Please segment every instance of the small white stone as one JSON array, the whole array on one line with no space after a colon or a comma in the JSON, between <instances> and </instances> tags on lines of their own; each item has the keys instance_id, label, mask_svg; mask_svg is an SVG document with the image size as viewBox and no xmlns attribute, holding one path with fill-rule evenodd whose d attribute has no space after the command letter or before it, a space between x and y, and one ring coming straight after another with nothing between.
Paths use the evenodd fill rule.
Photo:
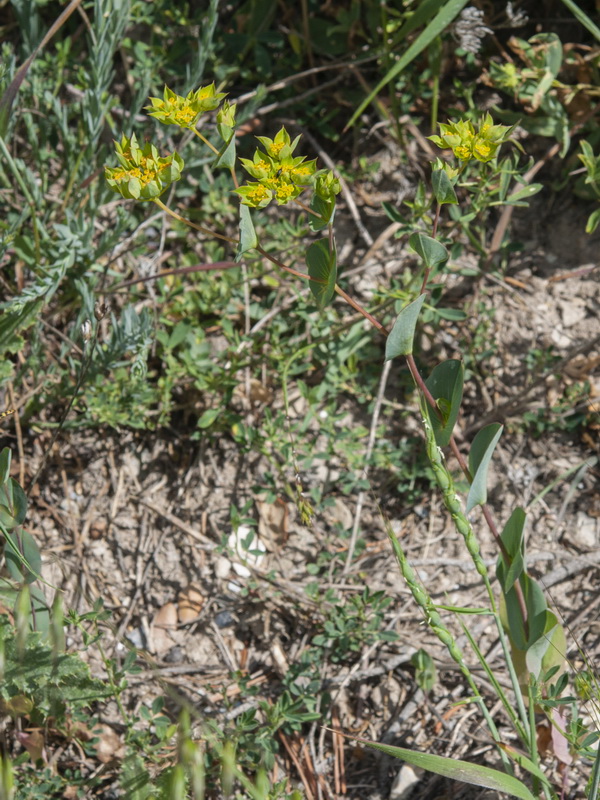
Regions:
<instances>
[{"instance_id":1,"label":"small white stone","mask_svg":"<svg viewBox=\"0 0 600 800\"><path fill-rule=\"evenodd\" d=\"M232 566L230 561L224 556L219 556L215 564L214 572L216 577L220 579L225 579L229 575Z\"/></svg>"},{"instance_id":2,"label":"small white stone","mask_svg":"<svg viewBox=\"0 0 600 800\"><path fill-rule=\"evenodd\" d=\"M391 788L389 796L389 800L407 800L412 793L415 786L419 783L421 779L410 765L404 764L401 768L396 777Z\"/></svg>"},{"instance_id":3,"label":"small white stone","mask_svg":"<svg viewBox=\"0 0 600 800\"><path fill-rule=\"evenodd\" d=\"M591 517L584 512L578 510L574 528L569 538L575 546L582 550L592 550L598 546L598 526L599 528L598 520Z\"/></svg>"},{"instance_id":4,"label":"small white stone","mask_svg":"<svg viewBox=\"0 0 600 800\"><path fill-rule=\"evenodd\" d=\"M246 578L250 577L251 571L247 567L242 564L237 563L233 563L232 566L234 571L239 577Z\"/></svg>"}]
</instances>

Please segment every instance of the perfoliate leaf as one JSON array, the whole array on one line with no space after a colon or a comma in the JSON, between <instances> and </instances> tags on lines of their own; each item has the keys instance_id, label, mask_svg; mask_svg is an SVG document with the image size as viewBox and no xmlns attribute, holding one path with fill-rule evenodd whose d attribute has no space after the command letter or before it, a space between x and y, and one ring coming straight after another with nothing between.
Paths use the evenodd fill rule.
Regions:
<instances>
[{"instance_id":1,"label":"perfoliate leaf","mask_svg":"<svg viewBox=\"0 0 600 800\"><path fill-rule=\"evenodd\" d=\"M439 204L457 204L458 202L454 188L449 178L444 169L437 169L432 172L432 186L435 197Z\"/></svg>"},{"instance_id":2,"label":"perfoliate leaf","mask_svg":"<svg viewBox=\"0 0 600 800\"><path fill-rule=\"evenodd\" d=\"M337 276L337 258L335 250L330 251L328 237L312 243L306 253L306 262L310 279L310 288L315 299L319 310L323 310L326 305L330 302L334 294Z\"/></svg>"},{"instance_id":3,"label":"perfoliate leaf","mask_svg":"<svg viewBox=\"0 0 600 800\"><path fill-rule=\"evenodd\" d=\"M497 576L505 593L509 591L524 571L525 568L523 534L526 518L525 510L517 506L513 511L502 532L501 538L510 559L510 564L505 563L503 555L500 555L497 568Z\"/></svg>"},{"instance_id":4,"label":"perfoliate leaf","mask_svg":"<svg viewBox=\"0 0 600 800\"><path fill-rule=\"evenodd\" d=\"M427 268L431 269L448 260L449 254L446 248L438 241L420 232L415 232L409 238L409 246L421 257Z\"/></svg>"},{"instance_id":5,"label":"perfoliate leaf","mask_svg":"<svg viewBox=\"0 0 600 800\"><path fill-rule=\"evenodd\" d=\"M237 253L235 258L236 262L241 260L244 253L254 248L258 245L258 238L253 223L249 207L240 203L240 218L239 229L240 235Z\"/></svg>"},{"instance_id":6,"label":"perfoliate leaf","mask_svg":"<svg viewBox=\"0 0 600 800\"><path fill-rule=\"evenodd\" d=\"M224 148L221 150L214 163L214 167L223 167L229 169L235 167L236 161L236 137L234 132Z\"/></svg>"},{"instance_id":7,"label":"perfoliate leaf","mask_svg":"<svg viewBox=\"0 0 600 800\"><path fill-rule=\"evenodd\" d=\"M442 419L430 408L430 418L438 446L443 447L449 443L460 408L462 398L464 377L464 367L461 361L453 359L441 363L435 367L425 384L437 402L438 408L442 415Z\"/></svg>"},{"instance_id":8,"label":"perfoliate leaf","mask_svg":"<svg viewBox=\"0 0 600 800\"><path fill-rule=\"evenodd\" d=\"M316 232L323 229L333 222L336 204L335 203L335 197L327 200L314 193L310 205L311 209L320 216L316 217L312 213L309 218L309 227Z\"/></svg>"},{"instance_id":9,"label":"perfoliate leaf","mask_svg":"<svg viewBox=\"0 0 600 800\"><path fill-rule=\"evenodd\" d=\"M487 497L487 473L493 452L504 427L498 423L493 423L480 430L473 441L469 455L469 467L473 480L466 500L466 512L468 513L477 505L485 504Z\"/></svg>"},{"instance_id":10,"label":"perfoliate leaf","mask_svg":"<svg viewBox=\"0 0 600 800\"><path fill-rule=\"evenodd\" d=\"M426 296L425 294L421 294L418 298L402 309L389 335L386 343L385 360L390 360L400 355L404 355L411 354L413 350L413 343L415 328L420 311Z\"/></svg>"}]
</instances>

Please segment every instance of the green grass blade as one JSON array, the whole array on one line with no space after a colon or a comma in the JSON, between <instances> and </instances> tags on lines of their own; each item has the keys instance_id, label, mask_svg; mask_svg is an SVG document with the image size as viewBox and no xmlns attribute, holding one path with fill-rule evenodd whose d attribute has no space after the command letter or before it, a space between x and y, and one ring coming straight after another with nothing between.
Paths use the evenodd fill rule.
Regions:
<instances>
[{"instance_id":1,"label":"green grass blade","mask_svg":"<svg viewBox=\"0 0 600 800\"><path fill-rule=\"evenodd\" d=\"M482 787L493 789L524 800L535 800L534 796L522 782L512 776L491 768L461 760L426 753L422 753L403 748L380 744L365 739L357 738L356 740L371 748L381 751L388 755L402 760L410 764L449 778Z\"/></svg>"},{"instance_id":2,"label":"green grass blade","mask_svg":"<svg viewBox=\"0 0 600 800\"><path fill-rule=\"evenodd\" d=\"M363 111L382 89L392 80L428 46L455 18L469 0L449 0L436 16L410 46L400 59L360 105L346 126L346 129L352 126Z\"/></svg>"},{"instance_id":3,"label":"green grass blade","mask_svg":"<svg viewBox=\"0 0 600 800\"><path fill-rule=\"evenodd\" d=\"M443 4L444 0L424 0L396 33L391 44L391 48L395 48L411 33L429 20L434 14L438 12Z\"/></svg>"},{"instance_id":4,"label":"green grass blade","mask_svg":"<svg viewBox=\"0 0 600 800\"><path fill-rule=\"evenodd\" d=\"M30 56L26 60L17 71L13 79L0 98L0 136L5 139L7 131L13 104L20 87L33 61L48 42L76 9L81 4L82 0L73 0L59 16Z\"/></svg>"},{"instance_id":5,"label":"green grass blade","mask_svg":"<svg viewBox=\"0 0 600 800\"><path fill-rule=\"evenodd\" d=\"M600 29L580 7L572 0L562 0L563 4L567 7L580 23L582 25L600 42Z\"/></svg>"},{"instance_id":6,"label":"green grass blade","mask_svg":"<svg viewBox=\"0 0 600 800\"><path fill-rule=\"evenodd\" d=\"M597 753L595 758L587 796L588 800L598 800L600 797L600 754Z\"/></svg>"}]
</instances>

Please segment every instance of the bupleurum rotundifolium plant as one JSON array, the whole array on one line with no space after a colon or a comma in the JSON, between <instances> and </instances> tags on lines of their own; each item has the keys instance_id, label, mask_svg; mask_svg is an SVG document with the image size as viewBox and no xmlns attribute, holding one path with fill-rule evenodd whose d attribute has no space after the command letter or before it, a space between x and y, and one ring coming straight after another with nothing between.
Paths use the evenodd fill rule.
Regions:
<instances>
[{"instance_id":1,"label":"bupleurum rotundifolium plant","mask_svg":"<svg viewBox=\"0 0 600 800\"><path fill-rule=\"evenodd\" d=\"M434 772L503 791L528 800L534 799L526 784L514 777L512 761L528 772L535 791L549 799L558 797L548 777L541 770L532 710L564 690L564 632L555 615L548 608L541 586L527 573L524 556L525 510L516 507L500 534L487 507L487 469L503 428L497 423L484 427L474 439L467 462L455 442L453 431L462 399L464 365L453 359L438 364L426 382L421 375L412 354L416 323L430 289L429 278L443 269L450 256L436 236L443 205L458 206L457 188L467 197L472 189L474 210L486 208L482 192L500 192L499 203L519 204L538 189L536 184L506 195L513 176L520 184L516 162L496 160L501 145L509 140L512 127L494 124L489 113L477 124L464 120L440 124L440 134L430 137L440 148L452 150L456 165L438 157L432 165L432 190L429 203L435 206L435 215L421 218L432 225L432 237L414 229L408 244L421 258L422 285L416 297L404 306L390 331L337 284L337 256L332 223L340 184L332 170L318 170L316 160L295 153L301 137L292 139L284 127L272 139L261 135L252 159L238 159L252 180L240 186L236 174L235 109L212 84L182 97L165 88L163 99L151 98L150 114L161 121L194 132L215 154L214 168L228 168L240 205L240 240L195 225L164 205L158 197L182 175L183 161L176 152L161 157L150 143L140 148L133 136L116 144L119 167L105 169L109 185L127 199L151 200L172 216L199 231L237 245L236 261L253 248L278 268L308 281L319 311L337 294L387 337L386 360L403 356L417 388L428 456L454 526L463 540L485 587L490 608L464 610L491 616L497 629L516 702L510 700L466 627L468 642L495 689L506 714L529 757L525 759L504 744L465 658L435 605L413 571L396 536L390 534L391 544L403 575L432 632L442 642L463 673L496 744L506 772L444 757L369 744ZM278 205L295 204L309 213L309 225L314 232L327 228L325 237L314 241L306 250L307 275L287 265L260 246L249 210L264 208L273 201ZM496 573L501 602L497 602L468 514L479 504L500 551ZM449 445L470 485L465 514L442 450ZM216 129L223 143L219 150L196 128L203 113L216 110ZM560 735L577 752L579 739L561 729ZM308 206L300 198L309 188L313 193ZM298 506L302 516L304 499L299 485ZM550 711L546 713L551 725L555 725ZM551 702L571 702L560 698Z\"/></svg>"}]
</instances>

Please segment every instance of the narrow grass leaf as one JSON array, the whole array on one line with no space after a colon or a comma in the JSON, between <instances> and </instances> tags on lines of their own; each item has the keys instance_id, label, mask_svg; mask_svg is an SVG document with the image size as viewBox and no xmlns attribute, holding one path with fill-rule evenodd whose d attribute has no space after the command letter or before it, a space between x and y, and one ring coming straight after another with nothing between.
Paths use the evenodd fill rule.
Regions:
<instances>
[{"instance_id":1,"label":"narrow grass leaf","mask_svg":"<svg viewBox=\"0 0 600 800\"><path fill-rule=\"evenodd\" d=\"M469 456L469 467L473 480L466 500L466 512L468 513L477 505L485 504L487 497L487 473L494 449L502 433L503 426L498 423L492 423L478 432L472 444Z\"/></svg>"},{"instance_id":2,"label":"narrow grass leaf","mask_svg":"<svg viewBox=\"0 0 600 800\"><path fill-rule=\"evenodd\" d=\"M56 20L33 52L16 72L14 78L4 92L0 100L0 138L4 139L7 133L12 107L15 99L21 85L32 63L39 53L47 43L67 20L80 4L83 0L73 0Z\"/></svg>"},{"instance_id":3,"label":"narrow grass leaf","mask_svg":"<svg viewBox=\"0 0 600 800\"><path fill-rule=\"evenodd\" d=\"M600 29L584 11L572 0L562 0L563 4L569 9L580 23L582 25L600 42Z\"/></svg>"},{"instance_id":4,"label":"narrow grass leaf","mask_svg":"<svg viewBox=\"0 0 600 800\"><path fill-rule=\"evenodd\" d=\"M443 4L444 0L423 0L395 34L392 40L391 47L393 49L397 47L408 35L425 23L437 12Z\"/></svg>"},{"instance_id":5,"label":"narrow grass leaf","mask_svg":"<svg viewBox=\"0 0 600 800\"><path fill-rule=\"evenodd\" d=\"M337 276L337 261L335 249L330 251L328 237L312 243L306 253L306 262L310 279L310 288L320 311L331 301L334 293Z\"/></svg>"},{"instance_id":6,"label":"narrow grass leaf","mask_svg":"<svg viewBox=\"0 0 600 800\"><path fill-rule=\"evenodd\" d=\"M436 366L426 382L427 387L436 401L442 416L441 418L431 410L430 417L437 444L441 447L448 445L457 419L463 394L464 372L464 366L459 360L451 359Z\"/></svg>"},{"instance_id":7,"label":"narrow grass leaf","mask_svg":"<svg viewBox=\"0 0 600 800\"><path fill-rule=\"evenodd\" d=\"M0 485L5 484L8 478L10 473L11 457L11 450L7 447L2 450L0 454Z\"/></svg>"},{"instance_id":8,"label":"narrow grass leaf","mask_svg":"<svg viewBox=\"0 0 600 800\"><path fill-rule=\"evenodd\" d=\"M543 187L543 185L539 183L534 183L523 187L510 195L504 200L504 204L510 205L519 201L528 199L538 193Z\"/></svg>"},{"instance_id":9,"label":"narrow grass leaf","mask_svg":"<svg viewBox=\"0 0 600 800\"><path fill-rule=\"evenodd\" d=\"M405 67L409 64L438 36L450 25L469 0L449 0L440 10L435 17L427 26L375 88L359 106L347 124L346 129L352 126L365 109L385 86L400 74Z\"/></svg>"},{"instance_id":10,"label":"narrow grass leaf","mask_svg":"<svg viewBox=\"0 0 600 800\"><path fill-rule=\"evenodd\" d=\"M527 800L536 800L525 784L514 777L491 768L456 759L430 754L416 752L408 749L381 744L362 739L356 740L389 756L400 759L410 764L427 770L436 774L466 783L506 793L511 796Z\"/></svg>"},{"instance_id":11,"label":"narrow grass leaf","mask_svg":"<svg viewBox=\"0 0 600 800\"><path fill-rule=\"evenodd\" d=\"M23 580L27 583L32 583L41 575L42 563L41 554L32 536L23 529L6 534L6 542L8 546L5 551L5 559L7 568L13 578L19 581Z\"/></svg>"},{"instance_id":12,"label":"narrow grass leaf","mask_svg":"<svg viewBox=\"0 0 600 800\"><path fill-rule=\"evenodd\" d=\"M515 763L542 782L548 789L551 785L550 782L542 770L530 759L524 754L512 747L501 742L497 742L497 744Z\"/></svg>"},{"instance_id":13,"label":"narrow grass leaf","mask_svg":"<svg viewBox=\"0 0 600 800\"><path fill-rule=\"evenodd\" d=\"M600 796L600 751L597 751L594 760L591 777L588 785L589 789L587 796L588 800L599 800Z\"/></svg>"},{"instance_id":14,"label":"narrow grass leaf","mask_svg":"<svg viewBox=\"0 0 600 800\"><path fill-rule=\"evenodd\" d=\"M386 343L385 360L390 360L400 355L404 355L411 354L413 350L414 333L418 317L426 295L422 293L418 298L402 309L387 339Z\"/></svg>"}]
</instances>

